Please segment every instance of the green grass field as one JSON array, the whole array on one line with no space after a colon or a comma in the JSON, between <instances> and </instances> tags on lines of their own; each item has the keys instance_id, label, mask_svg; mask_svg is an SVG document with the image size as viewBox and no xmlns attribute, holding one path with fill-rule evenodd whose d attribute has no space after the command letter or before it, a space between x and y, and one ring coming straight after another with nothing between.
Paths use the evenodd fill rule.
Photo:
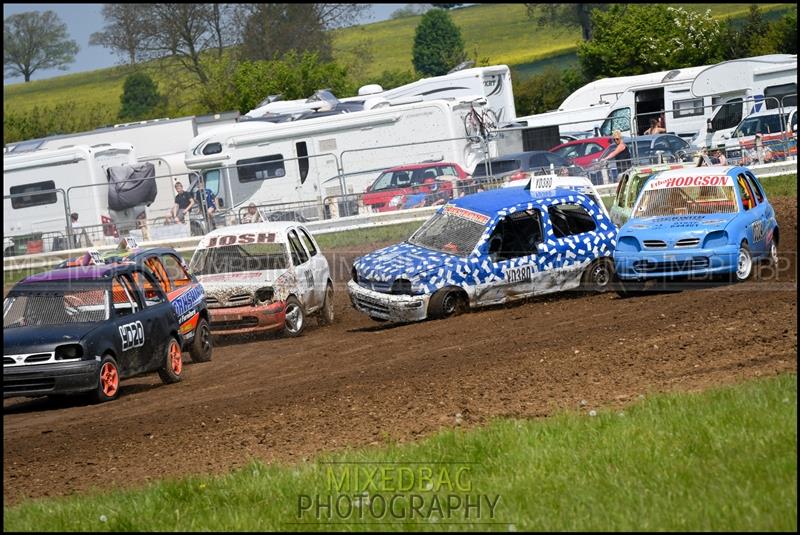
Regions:
<instances>
[{"instance_id":1,"label":"green grass field","mask_svg":"<svg viewBox=\"0 0 800 535\"><path fill-rule=\"evenodd\" d=\"M476 50L479 61L488 58L489 64L526 64L574 50L579 36L578 30L554 26L539 28L527 18L524 4L486 4L467 7L451 11L453 19L461 29L466 51L472 57ZM18 113L39 106L70 102L78 107L107 108L116 112L126 71L125 67L115 67L23 83L4 85L4 111ZM415 29L421 17L416 16L362 25L333 31L334 57L341 60L351 58L360 43L369 42L373 58L359 73L353 73L354 78L364 83L370 82L385 70L412 70L411 54ZM713 15L718 18L739 17L747 12L750 4L682 4L688 9L703 11L710 9ZM788 8L789 4L761 4L761 9L766 12ZM153 68L152 74L161 88L165 87L164 74Z\"/></svg>"},{"instance_id":2,"label":"green grass field","mask_svg":"<svg viewBox=\"0 0 800 535\"><path fill-rule=\"evenodd\" d=\"M162 481L138 490L100 492L67 498L32 501L4 509L4 529L12 531L245 530L369 530L604 531L608 530L721 531L797 530L797 379L791 374L703 392L651 396L623 409L601 409L592 417L587 408L536 420L498 420L483 428L446 430L413 445L390 444L328 456L293 466L253 463L224 477L195 477L177 481ZM339 508L324 509L329 500Z\"/></svg>"}]
</instances>

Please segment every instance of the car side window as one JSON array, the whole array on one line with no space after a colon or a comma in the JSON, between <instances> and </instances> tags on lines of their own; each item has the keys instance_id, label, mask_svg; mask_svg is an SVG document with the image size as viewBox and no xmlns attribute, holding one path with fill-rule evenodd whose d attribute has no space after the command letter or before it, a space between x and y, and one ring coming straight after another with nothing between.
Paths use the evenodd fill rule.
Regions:
<instances>
[{"instance_id":1,"label":"car side window","mask_svg":"<svg viewBox=\"0 0 800 535\"><path fill-rule=\"evenodd\" d=\"M314 257L318 251L314 245L313 241L308 234L303 228L298 228L304 244L311 257Z\"/></svg>"},{"instance_id":2,"label":"car side window","mask_svg":"<svg viewBox=\"0 0 800 535\"><path fill-rule=\"evenodd\" d=\"M750 185L752 191L755 195L758 205L764 201L764 196L762 191L758 182L752 174L746 173L745 175L747 179L748 185Z\"/></svg>"},{"instance_id":3,"label":"car side window","mask_svg":"<svg viewBox=\"0 0 800 535\"><path fill-rule=\"evenodd\" d=\"M537 250L537 245L542 242L543 236L540 216L540 212L534 208L521 212L517 212L504 218L499 221L489 240L489 246L488 253L495 262L534 254Z\"/></svg>"},{"instance_id":4,"label":"car side window","mask_svg":"<svg viewBox=\"0 0 800 535\"><path fill-rule=\"evenodd\" d=\"M546 158L543 154L537 154L530 157L530 168L542 168L549 167L549 164Z\"/></svg>"},{"instance_id":5,"label":"car side window","mask_svg":"<svg viewBox=\"0 0 800 535\"><path fill-rule=\"evenodd\" d=\"M577 204L569 203L565 203L548 207L548 213L556 237L560 238L592 231L596 229L596 225L594 219L585 208Z\"/></svg>"},{"instance_id":6,"label":"car side window","mask_svg":"<svg viewBox=\"0 0 800 535\"><path fill-rule=\"evenodd\" d=\"M288 234L288 237L292 253L292 257L294 265L299 265L303 264L308 261L309 258L305 250L299 240L295 231L291 230Z\"/></svg>"},{"instance_id":7,"label":"car side window","mask_svg":"<svg viewBox=\"0 0 800 535\"><path fill-rule=\"evenodd\" d=\"M745 211L746 211L756 206L755 196L750 188L750 185L748 184L744 174L739 174L737 178L739 189L741 194L742 204Z\"/></svg>"},{"instance_id":8,"label":"car side window","mask_svg":"<svg viewBox=\"0 0 800 535\"><path fill-rule=\"evenodd\" d=\"M601 145L594 143L587 143L586 146L585 155L589 155L603 150L603 147Z\"/></svg>"},{"instance_id":9,"label":"car side window","mask_svg":"<svg viewBox=\"0 0 800 535\"><path fill-rule=\"evenodd\" d=\"M189 284L192 282L190 277L179 260L173 254L166 254L162 256L163 265L168 276L172 284L173 288L180 288Z\"/></svg>"},{"instance_id":10,"label":"car side window","mask_svg":"<svg viewBox=\"0 0 800 535\"><path fill-rule=\"evenodd\" d=\"M155 279L161 287L165 294L169 294L172 289L169 278L163 264L158 257L153 256L145 260L144 264L147 270Z\"/></svg>"},{"instance_id":11,"label":"car side window","mask_svg":"<svg viewBox=\"0 0 800 535\"><path fill-rule=\"evenodd\" d=\"M134 281L136 286L144 297L146 307L153 306L162 303L166 301L165 295L162 290L160 285L149 272L143 271L134 273Z\"/></svg>"},{"instance_id":12,"label":"car side window","mask_svg":"<svg viewBox=\"0 0 800 535\"><path fill-rule=\"evenodd\" d=\"M112 304L114 312L117 317L122 317L134 314L139 311L140 306L131 282L127 275L117 275L112 282Z\"/></svg>"}]
</instances>

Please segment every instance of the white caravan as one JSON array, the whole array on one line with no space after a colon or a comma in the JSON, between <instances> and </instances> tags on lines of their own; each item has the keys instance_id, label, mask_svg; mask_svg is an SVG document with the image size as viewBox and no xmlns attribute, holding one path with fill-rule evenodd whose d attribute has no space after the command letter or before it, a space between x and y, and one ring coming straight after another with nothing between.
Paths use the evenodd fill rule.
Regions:
<instances>
[{"instance_id":1,"label":"white caravan","mask_svg":"<svg viewBox=\"0 0 800 535\"><path fill-rule=\"evenodd\" d=\"M743 119L751 113L797 105L797 55L772 55L724 62L708 68L699 74L692 85L692 93L697 96L712 96L712 104L717 104L721 97L735 91L736 96L726 99L727 103L717 108L692 141L693 145L702 145L706 147L719 147L726 144L726 140L731 138L733 131ZM745 88L743 93L737 88Z\"/></svg>"},{"instance_id":2,"label":"white caravan","mask_svg":"<svg viewBox=\"0 0 800 535\"><path fill-rule=\"evenodd\" d=\"M79 213L79 224L84 227L102 224L101 216L108 213L108 187L80 187L95 184L107 184L106 169L111 166L137 164L133 147L130 143L114 143L92 147L84 145L52 150L39 150L14 154L5 154L3 158L4 235L12 237L31 233L60 232L66 235L67 211ZM69 207L65 206L65 195L69 195Z\"/></svg>"},{"instance_id":3,"label":"white caravan","mask_svg":"<svg viewBox=\"0 0 800 535\"><path fill-rule=\"evenodd\" d=\"M506 65L491 66L463 69L440 76L421 79L415 82L385 91L379 84L364 85L360 88L357 96L338 99L341 103L361 103L365 111L388 103L401 104L409 99L435 100L450 98L460 99L471 95L482 95L488 100L488 106L496 115L498 122L506 122L515 121L516 115L510 71ZM268 114L298 113L315 110L329 111L332 101L326 101L323 91L319 91L311 98L286 101L275 100L275 96L269 97L245 115L251 118L260 118Z\"/></svg>"},{"instance_id":4,"label":"white caravan","mask_svg":"<svg viewBox=\"0 0 800 535\"><path fill-rule=\"evenodd\" d=\"M770 55L729 61L714 65L688 68L669 71L660 82L634 86L625 91L613 106L600 128L600 135L607 136L617 129L625 133L630 132L633 120L636 135L642 135L649 127L649 120L658 118L663 111L666 131L696 141L698 132L706 130L708 119L713 123L716 114L727 114L729 110L739 109L739 119L734 122L719 120L716 126L721 130L731 131L738 123L746 106L756 104L767 96L782 96L796 91L796 55Z\"/></svg>"},{"instance_id":5,"label":"white caravan","mask_svg":"<svg viewBox=\"0 0 800 535\"><path fill-rule=\"evenodd\" d=\"M362 192L384 168L429 160L454 162L469 170L489 152L489 158L496 155L495 142L486 144L465 139L465 118L473 109L480 114L486 108L486 100L478 95L462 99L422 101L409 104L387 106L355 113L332 115L291 122L246 121L211 131L194 139L186 152L185 161L187 168L203 172L206 186L225 201L225 207L234 208L245 202L268 203L323 202L326 196Z\"/></svg>"}]
</instances>

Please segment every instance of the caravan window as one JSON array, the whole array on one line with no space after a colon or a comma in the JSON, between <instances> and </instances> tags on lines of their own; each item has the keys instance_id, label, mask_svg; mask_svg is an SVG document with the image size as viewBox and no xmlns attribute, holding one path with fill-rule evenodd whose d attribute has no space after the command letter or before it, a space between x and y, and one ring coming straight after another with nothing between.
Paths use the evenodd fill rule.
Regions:
<instances>
[{"instance_id":1,"label":"caravan window","mask_svg":"<svg viewBox=\"0 0 800 535\"><path fill-rule=\"evenodd\" d=\"M765 88L764 95L767 109L776 109L781 105L785 107L797 105L797 87L796 83L789 83Z\"/></svg>"},{"instance_id":2,"label":"caravan window","mask_svg":"<svg viewBox=\"0 0 800 535\"><path fill-rule=\"evenodd\" d=\"M712 121L712 131L717 131L736 127L742 120L742 98L734 98L722 105Z\"/></svg>"},{"instance_id":3,"label":"caravan window","mask_svg":"<svg viewBox=\"0 0 800 535\"><path fill-rule=\"evenodd\" d=\"M285 176L285 169L282 154L276 154L262 157L241 160L237 161L239 181L242 183L268 179L277 178Z\"/></svg>"},{"instance_id":4,"label":"caravan window","mask_svg":"<svg viewBox=\"0 0 800 535\"><path fill-rule=\"evenodd\" d=\"M677 118L703 115L704 111L703 106L703 101L702 97L697 99L691 99L676 101L672 104L675 110L674 117Z\"/></svg>"},{"instance_id":5,"label":"caravan window","mask_svg":"<svg viewBox=\"0 0 800 535\"><path fill-rule=\"evenodd\" d=\"M10 187L12 207L16 209L57 203L57 192L51 190L55 189L54 181L45 181ZM39 191L46 191L48 193L34 194ZM27 194L19 197L12 197L17 194Z\"/></svg>"}]
</instances>

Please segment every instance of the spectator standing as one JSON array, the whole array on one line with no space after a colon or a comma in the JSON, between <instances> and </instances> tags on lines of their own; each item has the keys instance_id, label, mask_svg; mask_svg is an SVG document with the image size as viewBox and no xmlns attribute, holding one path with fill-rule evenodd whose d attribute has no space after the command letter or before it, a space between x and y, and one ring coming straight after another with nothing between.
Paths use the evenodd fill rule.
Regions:
<instances>
[{"instance_id":1,"label":"spectator standing","mask_svg":"<svg viewBox=\"0 0 800 535\"><path fill-rule=\"evenodd\" d=\"M183 185L180 181L175 183L175 192L176 190L175 202L171 211L172 222L177 223L185 223L185 214L188 213L195 204L195 200L191 193L184 190Z\"/></svg>"}]
</instances>

